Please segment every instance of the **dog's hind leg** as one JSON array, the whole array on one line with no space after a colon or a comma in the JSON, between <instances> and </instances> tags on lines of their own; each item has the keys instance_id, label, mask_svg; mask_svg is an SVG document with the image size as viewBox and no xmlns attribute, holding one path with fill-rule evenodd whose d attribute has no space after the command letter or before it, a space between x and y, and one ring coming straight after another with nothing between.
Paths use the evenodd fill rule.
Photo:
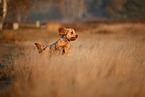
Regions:
<instances>
[{"instance_id":1,"label":"dog's hind leg","mask_svg":"<svg viewBox=\"0 0 145 97\"><path fill-rule=\"evenodd\" d=\"M36 46L40 54L42 52L44 47L38 43L35 43Z\"/></svg>"}]
</instances>

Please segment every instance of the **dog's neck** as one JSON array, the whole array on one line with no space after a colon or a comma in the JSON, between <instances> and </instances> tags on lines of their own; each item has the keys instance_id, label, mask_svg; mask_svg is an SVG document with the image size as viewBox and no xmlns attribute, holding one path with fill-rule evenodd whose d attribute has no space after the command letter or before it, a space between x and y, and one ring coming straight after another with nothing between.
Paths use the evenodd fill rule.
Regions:
<instances>
[{"instance_id":1,"label":"dog's neck","mask_svg":"<svg viewBox=\"0 0 145 97\"><path fill-rule=\"evenodd\" d=\"M61 38L70 42L71 41L62 35L61 35L60 39Z\"/></svg>"}]
</instances>

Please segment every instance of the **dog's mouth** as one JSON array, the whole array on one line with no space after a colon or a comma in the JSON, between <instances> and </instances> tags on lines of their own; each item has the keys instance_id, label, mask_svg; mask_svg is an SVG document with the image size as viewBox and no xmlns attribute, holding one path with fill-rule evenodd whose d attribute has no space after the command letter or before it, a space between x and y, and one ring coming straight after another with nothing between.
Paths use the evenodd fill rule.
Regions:
<instances>
[{"instance_id":1,"label":"dog's mouth","mask_svg":"<svg viewBox=\"0 0 145 97\"><path fill-rule=\"evenodd\" d=\"M77 38L73 37L69 40L73 41L76 40L76 39Z\"/></svg>"},{"instance_id":2,"label":"dog's mouth","mask_svg":"<svg viewBox=\"0 0 145 97\"><path fill-rule=\"evenodd\" d=\"M77 39L78 35L75 36L77 37L73 37L69 40L72 41L73 41Z\"/></svg>"}]
</instances>

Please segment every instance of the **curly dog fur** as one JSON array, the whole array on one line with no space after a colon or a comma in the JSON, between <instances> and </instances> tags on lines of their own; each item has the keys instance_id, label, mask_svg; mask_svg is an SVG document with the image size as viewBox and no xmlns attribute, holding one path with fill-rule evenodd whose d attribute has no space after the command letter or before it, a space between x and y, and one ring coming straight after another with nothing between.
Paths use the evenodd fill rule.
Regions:
<instances>
[{"instance_id":1,"label":"curly dog fur","mask_svg":"<svg viewBox=\"0 0 145 97\"><path fill-rule=\"evenodd\" d=\"M70 28L60 27L59 29L59 33L60 37L56 42L50 45L46 45L44 46L38 43L35 43L36 46L39 52L40 53L44 52L45 53L51 54L55 53L61 55L65 54L70 55L70 41L72 41L76 40L78 36L74 30L75 29Z\"/></svg>"}]
</instances>

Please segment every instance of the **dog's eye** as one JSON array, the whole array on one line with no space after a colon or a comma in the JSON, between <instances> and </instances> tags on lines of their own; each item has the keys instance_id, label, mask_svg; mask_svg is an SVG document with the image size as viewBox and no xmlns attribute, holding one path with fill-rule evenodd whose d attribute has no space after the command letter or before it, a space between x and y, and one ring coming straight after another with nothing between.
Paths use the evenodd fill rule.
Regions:
<instances>
[{"instance_id":1,"label":"dog's eye","mask_svg":"<svg viewBox=\"0 0 145 97\"><path fill-rule=\"evenodd\" d=\"M70 33L73 34L73 32Z\"/></svg>"}]
</instances>

